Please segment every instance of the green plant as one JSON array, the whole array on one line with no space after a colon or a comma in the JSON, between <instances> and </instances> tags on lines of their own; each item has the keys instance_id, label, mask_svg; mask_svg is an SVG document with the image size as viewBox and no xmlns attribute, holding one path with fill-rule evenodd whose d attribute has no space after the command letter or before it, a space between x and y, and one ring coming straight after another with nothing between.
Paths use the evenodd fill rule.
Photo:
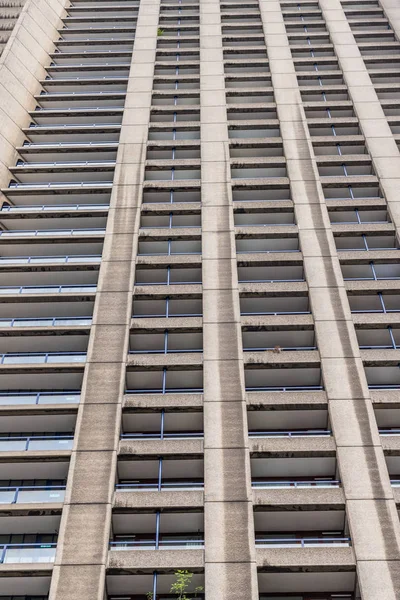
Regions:
<instances>
[{"instance_id":1,"label":"green plant","mask_svg":"<svg viewBox=\"0 0 400 600\"><path fill-rule=\"evenodd\" d=\"M190 600L193 598L197 598L199 593L203 591L204 588L201 586L197 586L192 592L188 592L188 588L189 588L193 578L193 574L187 570L177 570L175 573L175 582L171 585L170 592L176 594L176 600ZM153 596L152 592L147 592L147 600L153 600Z\"/></svg>"},{"instance_id":2,"label":"green plant","mask_svg":"<svg viewBox=\"0 0 400 600\"><path fill-rule=\"evenodd\" d=\"M163 36L164 32L165 31L161 28L158 28L157 31L157 37L159 37Z\"/></svg>"},{"instance_id":3,"label":"green plant","mask_svg":"<svg viewBox=\"0 0 400 600\"><path fill-rule=\"evenodd\" d=\"M187 590L190 585L192 580L193 574L187 570L177 570L175 573L176 580L172 585L170 591L177 594L177 600L189 600L191 597L196 598L199 592L203 591L203 586L197 586L191 594L191 596L187 596Z\"/></svg>"}]
</instances>

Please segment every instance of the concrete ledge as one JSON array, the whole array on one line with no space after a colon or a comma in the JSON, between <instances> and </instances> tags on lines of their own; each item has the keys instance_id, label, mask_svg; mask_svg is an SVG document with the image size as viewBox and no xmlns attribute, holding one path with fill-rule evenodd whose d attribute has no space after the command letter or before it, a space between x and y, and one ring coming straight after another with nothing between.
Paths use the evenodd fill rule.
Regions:
<instances>
[{"instance_id":1,"label":"concrete ledge","mask_svg":"<svg viewBox=\"0 0 400 600\"><path fill-rule=\"evenodd\" d=\"M283 393L277 392L247 392L246 396L248 409L257 408L263 409L280 410L301 410L328 409L326 392L322 390L321 391L299 392L287 392Z\"/></svg>"},{"instance_id":2,"label":"concrete ledge","mask_svg":"<svg viewBox=\"0 0 400 600\"><path fill-rule=\"evenodd\" d=\"M371 397L374 407L379 410L379 409L388 407L389 408L400 408L400 401L399 390L395 389L390 390L371 391Z\"/></svg>"},{"instance_id":3,"label":"concrete ledge","mask_svg":"<svg viewBox=\"0 0 400 600\"><path fill-rule=\"evenodd\" d=\"M0 564L0 581L2 577L40 577L50 575L53 569L53 563L38 563L32 564L8 563L6 564Z\"/></svg>"},{"instance_id":4,"label":"concrete ledge","mask_svg":"<svg viewBox=\"0 0 400 600\"><path fill-rule=\"evenodd\" d=\"M241 239L247 237L278 238L294 238L298 232L298 227L294 223L293 225L283 226L276 225L272 226L250 226L241 225L235 227L236 238ZM271 262L279 260L274 253L269 255L260 253L257 257L267 262ZM281 253L289 260L293 260L298 261L301 257L301 252L293 253ZM249 261L253 255L250 254L238 254L237 257L242 257L242 261Z\"/></svg>"},{"instance_id":5,"label":"concrete ledge","mask_svg":"<svg viewBox=\"0 0 400 600\"><path fill-rule=\"evenodd\" d=\"M374 350L361 350L360 352L364 365L371 366L397 366L400 362L400 350L388 349L376 349Z\"/></svg>"},{"instance_id":6,"label":"concrete ledge","mask_svg":"<svg viewBox=\"0 0 400 600\"><path fill-rule=\"evenodd\" d=\"M283 282L276 281L272 282L263 282L239 283L239 287L240 295L244 297L255 296L262 296L266 293L272 295L278 293L287 294L288 296L293 294L302 292L306 294L308 291L308 286L306 282ZM400 280L399 282L399 289L400 287Z\"/></svg>"},{"instance_id":7,"label":"concrete ledge","mask_svg":"<svg viewBox=\"0 0 400 600\"><path fill-rule=\"evenodd\" d=\"M151 204L143 203L141 207L141 214L153 214L162 215L171 213L178 214L201 214L201 206L200 202L174 202L173 204L169 203L159 203ZM178 147L178 143L171 142L171 147ZM161 144L161 147L164 148L167 144L166 142Z\"/></svg>"},{"instance_id":8,"label":"concrete ledge","mask_svg":"<svg viewBox=\"0 0 400 600\"><path fill-rule=\"evenodd\" d=\"M35 451L13 452L0 452L0 463L25 462L65 462L69 460L73 451L69 450L58 451Z\"/></svg>"},{"instance_id":9,"label":"concrete ledge","mask_svg":"<svg viewBox=\"0 0 400 600\"><path fill-rule=\"evenodd\" d=\"M400 254L399 250L369 250L368 252L360 251L342 251L337 254L341 264L365 264L366 261L379 260L383 261L386 263L394 263L398 264L400 258Z\"/></svg>"},{"instance_id":10,"label":"concrete ledge","mask_svg":"<svg viewBox=\"0 0 400 600\"><path fill-rule=\"evenodd\" d=\"M133 574L140 569L141 572L145 569L150 571L158 569L169 569L173 570L180 569L191 569L195 568L200 569L204 567L204 551L200 549L198 550L166 550L157 551L149 550L110 550L108 556L108 573L111 574L120 572L125 575L129 573Z\"/></svg>"},{"instance_id":11,"label":"concrete ledge","mask_svg":"<svg viewBox=\"0 0 400 600\"><path fill-rule=\"evenodd\" d=\"M204 495L202 491L191 490L163 491L159 492L155 491L142 491L116 491L114 498L114 512L135 512L134 509L148 509L153 510L165 508L171 509L194 508L203 508L204 504Z\"/></svg>"},{"instance_id":12,"label":"concrete ledge","mask_svg":"<svg viewBox=\"0 0 400 600\"><path fill-rule=\"evenodd\" d=\"M137 409L153 410L157 411L161 408L179 408L186 411L191 409L201 410L203 406L203 394L185 394L168 394L164 395L150 394L139 395L141 394L124 395L123 408L124 412L133 412Z\"/></svg>"},{"instance_id":13,"label":"concrete ledge","mask_svg":"<svg viewBox=\"0 0 400 600\"><path fill-rule=\"evenodd\" d=\"M400 280L386 280L372 281L374 280L364 281L348 280L344 282L346 290L351 293L361 293L366 291L377 292L385 292L389 293L390 291L397 292L400 288Z\"/></svg>"},{"instance_id":14,"label":"concrete ledge","mask_svg":"<svg viewBox=\"0 0 400 600\"><path fill-rule=\"evenodd\" d=\"M249 438L249 447L252 457L293 457L297 456L305 457L314 455L327 457L331 456L335 456L336 450L336 445L333 437L288 438L278 438Z\"/></svg>"},{"instance_id":15,"label":"concrete ledge","mask_svg":"<svg viewBox=\"0 0 400 600\"><path fill-rule=\"evenodd\" d=\"M400 436L388 436L380 436L381 444L384 451L385 456L400 456Z\"/></svg>"},{"instance_id":16,"label":"concrete ledge","mask_svg":"<svg viewBox=\"0 0 400 600\"><path fill-rule=\"evenodd\" d=\"M273 368L281 366L288 368L292 365L299 367L320 367L320 356L318 351L288 351L276 352L272 350L265 350L267 351L253 352L244 352L244 365L251 368Z\"/></svg>"},{"instance_id":17,"label":"concrete ledge","mask_svg":"<svg viewBox=\"0 0 400 600\"><path fill-rule=\"evenodd\" d=\"M141 367L146 368L175 366L184 369L195 368L201 366L203 362L203 353L194 353L145 354L131 354L127 356L127 371L131 370L136 367Z\"/></svg>"},{"instance_id":18,"label":"concrete ledge","mask_svg":"<svg viewBox=\"0 0 400 600\"><path fill-rule=\"evenodd\" d=\"M139 241L156 240L201 240L201 227L174 229L163 228L148 229L139 231ZM159 264L176 264L184 263L193 264L197 263L201 264L201 256L199 255L155 256L142 256L138 255L137 260L137 265L158 263Z\"/></svg>"},{"instance_id":19,"label":"concrete ledge","mask_svg":"<svg viewBox=\"0 0 400 600\"><path fill-rule=\"evenodd\" d=\"M63 503L26 503L4 504L0 504L0 524L2 517L34 516L47 516L60 515L62 511Z\"/></svg>"},{"instance_id":20,"label":"concrete ledge","mask_svg":"<svg viewBox=\"0 0 400 600\"><path fill-rule=\"evenodd\" d=\"M390 232L395 233L395 226L391 223L370 223L368 224L362 224L362 229L363 233L372 232ZM332 224L332 233L348 234L353 233L359 235L360 233L360 225L356 224ZM346 157L346 163L347 161L347 155ZM343 163L343 157L342 160ZM364 207L364 201L363 204Z\"/></svg>"},{"instance_id":21,"label":"concrete ledge","mask_svg":"<svg viewBox=\"0 0 400 600\"><path fill-rule=\"evenodd\" d=\"M237 253L237 260L238 266L277 266L292 265L299 266L303 264L302 252L291 253L283 251L279 253L268 254L262 253L243 254ZM280 232L278 227L268 227L268 231L261 227L251 227L252 231L247 231L243 228L241 226L236 236L239 239L245 237L244 233L248 233L250 237L254 237L250 234L258 234L262 233L262 238L278 237L280 239L284 238L288 228L285 228L286 232L284 233ZM290 237L293 237L293 230Z\"/></svg>"},{"instance_id":22,"label":"concrete ledge","mask_svg":"<svg viewBox=\"0 0 400 600\"><path fill-rule=\"evenodd\" d=\"M276 569L283 568L288 571L303 571L306 567L308 572L309 568L319 569L333 567L337 570L342 570L346 571L355 568L355 558L353 549L350 547L337 547L329 548L325 547L317 548L262 548L258 547L256 551L258 569L270 571Z\"/></svg>"},{"instance_id":23,"label":"concrete ledge","mask_svg":"<svg viewBox=\"0 0 400 600\"><path fill-rule=\"evenodd\" d=\"M132 318L131 325L130 327L132 332L136 332L138 330L147 330L148 332L153 331L155 332L175 329L179 329L181 331L196 329L201 329L202 325L202 317L188 317L184 316L182 317L160 318Z\"/></svg>"},{"instance_id":24,"label":"concrete ledge","mask_svg":"<svg viewBox=\"0 0 400 600\"><path fill-rule=\"evenodd\" d=\"M357 329L383 329L389 325L400 324L400 313L387 313L383 314L373 313L354 314L353 312L352 316L353 322Z\"/></svg>"},{"instance_id":25,"label":"concrete ledge","mask_svg":"<svg viewBox=\"0 0 400 600\"><path fill-rule=\"evenodd\" d=\"M160 297L163 298L175 296L190 298L200 298L202 291L202 285L198 284L166 285L145 285L135 284L135 290L134 288L133 298L147 299Z\"/></svg>"},{"instance_id":26,"label":"concrete ledge","mask_svg":"<svg viewBox=\"0 0 400 600\"><path fill-rule=\"evenodd\" d=\"M312 314L306 314L304 315L246 315L241 317L242 329L246 331L267 329L270 331L275 331L279 329L286 330L291 329L295 330L314 329L314 320Z\"/></svg>"},{"instance_id":27,"label":"concrete ledge","mask_svg":"<svg viewBox=\"0 0 400 600\"><path fill-rule=\"evenodd\" d=\"M400 506L400 488L392 488L394 498L397 508L399 508Z\"/></svg>"},{"instance_id":28,"label":"concrete ledge","mask_svg":"<svg viewBox=\"0 0 400 600\"><path fill-rule=\"evenodd\" d=\"M24 405L4 405L0 406L0 416L45 415L75 414L78 412L79 404L28 404Z\"/></svg>"},{"instance_id":29,"label":"concrete ledge","mask_svg":"<svg viewBox=\"0 0 400 600\"><path fill-rule=\"evenodd\" d=\"M345 503L344 492L342 488L325 488L314 487L310 488L293 488L261 489L253 488L253 500L254 510L263 510L263 507L271 507L275 510L280 507L284 510L289 510L300 507L303 510L305 506L309 510L317 510L322 508L325 510L333 510L344 509Z\"/></svg>"},{"instance_id":30,"label":"concrete ledge","mask_svg":"<svg viewBox=\"0 0 400 600\"><path fill-rule=\"evenodd\" d=\"M171 440L127 440L125 439L120 441L119 452L119 458L137 457L145 455L161 455L166 456L187 454L198 456L203 454L203 440Z\"/></svg>"},{"instance_id":31,"label":"concrete ledge","mask_svg":"<svg viewBox=\"0 0 400 600\"><path fill-rule=\"evenodd\" d=\"M201 255L181 255L171 256L165 255L167 256L138 256L136 266L137 270L142 270L148 266L151 268L162 268L163 266L176 265L180 266L183 265L188 265L192 268L201 267ZM157 233L152 234L152 239L156 238L160 239L162 235L162 230L157 230ZM194 229L188 235L191 239L194 235ZM201 229L198 229L197 233L199 238L201 237ZM164 232L168 238L169 238L174 236L169 235L167 231ZM183 234L178 233L176 237L178 239L180 235L183 239Z\"/></svg>"}]
</instances>

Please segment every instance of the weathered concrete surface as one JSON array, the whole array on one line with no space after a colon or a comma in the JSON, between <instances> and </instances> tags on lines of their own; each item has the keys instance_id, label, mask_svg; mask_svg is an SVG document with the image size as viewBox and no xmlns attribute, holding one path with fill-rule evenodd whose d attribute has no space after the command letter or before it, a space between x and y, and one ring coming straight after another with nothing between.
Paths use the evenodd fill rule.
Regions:
<instances>
[{"instance_id":1,"label":"weathered concrete surface","mask_svg":"<svg viewBox=\"0 0 400 600\"><path fill-rule=\"evenodd\" d=\"M327 396L330 420L337 447L338 467L346 497L353 497L354 501L346 512L356 560L359 583L364 598L373 599L366 591L364 561L366 557L365 537L361 532L363 522L373 523L374 534L369 542L369 559L375 555L382 560L380 574L385 580L385 600L393 597L399 587L398 582L389 575L388 561L399 560L398 534L399 526L398 520L393 518L395 507L359 350L334 241L295 70L279 2L260 3L265 36L269 53L270 67L285 154L295 157L288 164L288 176L293 180L292 193L304 262L304 266L315 324L317 345L321 358L322 375ZM354 51L353 45L340 45L341 33L348 25L339 1L321 0L320 4L339 59L342 53ZM360 100L366 90L362 86L367 78L349 65L357 64L365 70L363 59L351 59L345 53L342 65L346 77L346 65L351 69L347 83L353 89L357 89ZM391 144L393 160L398 160L398 150ZM365 498L366 489L372 497L372 501ZM387 121L382 119L382 126L387 129Z\"/></svg>"},{"instance_id":2,"label":"weathered concrete surface","mask_svg":"<svg viewBox=\"0 0 400 600\"><path fill-rule=\"evenodd\" d=\"M204 441L205 485L204 499L205 521L205 593L208 600L217 600L221 598L257 600L258 596L254 541L254 531L247 431L246 409L237 272L235 253L234 224L230 179L229 146L226 108L220 9L218 3L205 1L200 4L201 143L202 205L203 290L204 384L204 409L205 437Z\"/></svg>"},{"instance_id":3,"label":"weathered concrete surface","mask_svg":"<svg viewBox=\"0 0 400 600\"><path fill-rule=\"evenodd\" d=\"M144 171L144 156L147 138L155 55L155 41L157 34L159 1L155 0L142 0L140 7L123 119L111 200L111 208L107 223L103 257L100 270L84 380L75 436L75 446L68 481L66 501L61 522L55 567L50 593L51 600L97 600L104 597L105 589L105 572L107 564L120 429L132 308L132 300ZM134 137L127 132L135 128ZM127 152L132 162L126 162ZM132 106L132 97L137 100ZM138 103L142 107L136 111Z\"/></svg>"}]
</instances>

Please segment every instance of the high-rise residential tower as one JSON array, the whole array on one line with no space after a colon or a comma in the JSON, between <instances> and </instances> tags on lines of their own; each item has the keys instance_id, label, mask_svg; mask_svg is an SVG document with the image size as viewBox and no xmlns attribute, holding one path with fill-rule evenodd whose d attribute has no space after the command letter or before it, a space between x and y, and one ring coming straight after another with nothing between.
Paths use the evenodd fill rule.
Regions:
<instances>
[{"instance_id":1,"label":"high-rise residential tower","mask_svg":"<svg viewBox=\"0 0 400 600\"><path fill-rule=\"evenodd\" d=\"M182 569L201 600L400 600L400 248L400 0L0 0L0 599L4 600L164 600L181 597L170 589Z\"/></svg>"}]
</instances>

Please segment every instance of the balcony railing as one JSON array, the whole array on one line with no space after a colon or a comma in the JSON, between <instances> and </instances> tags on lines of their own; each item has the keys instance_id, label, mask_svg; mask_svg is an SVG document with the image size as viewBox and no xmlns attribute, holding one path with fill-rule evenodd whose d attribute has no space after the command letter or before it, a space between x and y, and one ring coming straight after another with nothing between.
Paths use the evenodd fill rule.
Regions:
<instances>
[{"instance_id":1,"label":"balcony railing","mask_svg":"<svg viewBox=\"0 0 400 600\"><path fill-rule=\"evenodd\" d=\"M50 543L42 544L0 544L0 564L19 563L53 563L55 559L57 543Z\"/></svg>"},{"instance_id":2,"label":"balcony railing","mask_svg":"<svg viewBox=\"0 0 400 600\"><path fill-rule=\"evenodd\" d=\"M23 189L51 189L74 188L96 187L103 188L112 188L112 181L86 181L84 182L53 182L31 183L20 183L14 182L9 186L8 190ZM76 126L77 129L82 129L82 124ZM49 126L43 126L43 128L47 128ZM120 127L119 125L115 125L115 127Z\"/></svg>"},{"instance_id":3,"label":"balcony railing","mask_svg":"<svg viewBox=\"0 0 400 600\"><path fill-rule=\"evenodd\" d=\"M278 431L249 431L249 437L330 437L332 434L332 430L316 429L315 430L291 431L284 431L286 430Z\"/></svg>"},{"instance_id":4,"label":"balcony railing","mask_svg":"<svg viewBox=\"0 0 400 600\"><path fill-rule=\"evenodd\" d=\"M109 210L109 204L81 204L59 205L30 205L14 206L6 204L2 205L1 212L33 212L58 211L62 212L67 211L86 211Z\"/></svg>"},{"instance_id":5,"label":"balcony railing","mask_svg":"<svg viewBox=\"0 0 400 600\"><path fill-rule=\"evenodd\" d=\"M55 436L37 436L23 437L16 436L10 437L0 437L0 452L16 451L18 452L22 451L63 450L72 450L74 437L69 435L53 437Z\"/></svg>"},{"instance_id":6,"label":"balcony railing","mask_svg":"<svg viewBox=\"0 0 400 600\"><path fill-rule=\"evenodd\" d=\"M53 285L31 286L0 286L0 294L43 294L66 293L92 293L97 291L97 284L84 284L82 285Z\"/></svg>"},{"instance_id":7,"label":"balcony railing","mask_svg":"<svg viewBox=\"0 0 400 600\"><path fill-rule=\"evenodd\" d=\"M65 486L22 486L18 487L0 487L0 504L13 504L42 503L63 502L65 495Z\"/></svg>"},{"instance_id":8,"label":"balcony railing","mask_svg":"<svg viewBox=\"0 0 400 600\"><path fill-rule=\"evenodd\" d=\"M204 540L199 540L195 539L191 540L181 540L161 540L157 542L156 540L144 540L126 541L110 542L110 549L119 551L134 550L154 550L183 549L199 549L204 548Z\"/></svg>"},{"instance_id":9,"label":"balcony railing","mask_svg":"<svg viewBox=\"0 0 400 600\"><path fill-rule=\"evenodd\" d=\"M19 161L16 166L21 168L26 167L32 168L33 167L49 167L72 166L78 166L76 167L84 166L88 167L92 166L113 165L117 164L115 160L96 160L92 161L65 161L33 162ZM73 112L82 111L87 111L87 108L79 109L75 108ZM53 111L60 111L56 108L54 109L46 109L45 113ZM37 111L37 114L43 114L44 110L40 110L42 111Z\"/></svg>"},{"instance_id":10,"label":"balcony railing","mask_svg":"<svg viewBox=\"0 0 400 600\"><path fill-rule=\"evenodd\" d=\"M39 392L0 392L0 406L7 405L43 404L78 404L80 401L80 391L62 392L52 392L41 391Z\"/></svg>"},{"instance_id":11,"label":"balcony railing","mask_svg":"<svg viewBox=\"0 0 400 600\"><path fill-rule=\"evenodd\" d=\"M400 384L368 384L368 388L373 390L375 389L379 390L380 389L388 389L386 390L395 389L400 389Z\"/></svg>"},{"instance_id":12,"label":"balcony railing","mask_svg":"<svg viewBox=\"0 0 400 600\"><path fill-rule=\"evenodd\" d=\"M29 318L0 319L0 327L35 327L58 326L68 326L75 325L80 326L91 325L92 321L92 317L56 317L38 318L32 317Z\"/></svg>"},{"instance_id":13,"label":"balcony railing","mask_svg":"<svg viewBox=\"0 0 400 600\"><path fill-rule=\"evenodd\" d=\"M275 312L267 311L250 311L252 312L245 311L241 311L241 316L248 316L252 315L267 316L289 315L300 315L311 314L311 313L310 309L306 311L279 311Z\"/></svg>"},{"instance_id":14,"label":"balcony railing","mask_svg":"<svg viewBox=\"0 0 400 600\"><path fill-rule=\"evenodd\" d=\"M317 350L317 346L279 346L279 351L312 351ZM269 351L272 351L277 347L273 346L267 347L243 347L243 351L246 352Z\"/></svg>"},{"instance_id":15,"label":"balcony railing","mask_svg":"<svg viewBox=\"0 0 400 600\"><path fill-rule=\"evenodd\" d=\"M308 488L312 487L325 488L336 488L340 487L340 481L336 480L318 480L312 481L308 480L300 481L292 481L288 480L276 481L267 481L252 481L252 487L257 489L269 489L292 488Z\"/></svg>"},{"instance_id":16,"label":"balcony railing","mask_svg":"<svg viewBox=\"0 0 400 600\"><path fill-rule=\"evenodd\" d=\"M0 354L0 364L31 364L33 363L37 364L68 363L82 363L86 361L86 353L80 352L51 352L47 353L12 353Z\"/></svg>"},{"instance_id":17,"label":"balcony railing","mask_svg":"<svg viewBox=\"0 0 400 600\"><path fill-rule=\"evenodd\" d=\"M181 349L177 348L176 349L172 348L168 348L158 349L132 350L129 350L129 354L135 355L138 354L163 354L184 353L202 353L204 348L185 348Z\"/></svg>"},{"instance_id":18,"label":"balcony railing","mask_svg":"<svg viewBox=\"0 0 400 600\"><path fill-rule=\"evenodd\" d=\"M278 392L302 392L323 390L324 389L322 385L310 385L306 386L270 386L246 387L246 391L257 391Z\"/></svg>"},{"instance_id":19,"label":"balcony railing","mask_svg":"<svg viewBox=\"0 0 400 600\"><path fill-rule=\"evenodd\" d=\"M132 318L164 318L187 317L203 317L202 313L171 313L166 311L165 313L154 313L138 314L134 314L133 313Z\"/></svg>"},{"instance_id":20,"label":"balcony railing","mask_svg":"<svg viewBox=\"0 0 400 600\"><path fill-rule=\"evenodd\" d=\"M121 434L121 440L128 439L192 439L204 439L204 432L176 432L172 433L162 432L153 432L151 433L125 433Z\"/></svg>"},{"instance_id":21,"label":"balcony railing","mask_svg":"<svg viewBox=\"0 0 400 600\"><path fill-rule=\"evenodd\" d=\"M32 264L55 263L59 263L63 264L68 263L83 263L92 262L101 263L101 255L72 255L70 256L26 256L4 257L0 257L0 265L15 264Z\"/></svg>"},{"instance_id":22,"label":"balcony railing","mask_svg":"<svg viewBox=\"0 0 400 600\"><path fill-rule=\"evenodd\" d=\"M400 434L400 428L379 428L379 434L383 436L399 436Z\"/></svg>"},{"instance_id":23,"label":"balcony railing","mask_svg":"<svg viewBox=\"0 0 400 600\"><path fill-rule=\"evenodd\" d=\"M302 278L291 278L269 279L240 279L239 278L238 283L274 283L291 282L289 283L296 282L303 282L305 281L304 277L300 277Z\"/></svg>"},{"instance_id":24,"label":"balcony railing","mask_svg":"<svg viewBox=\"0 0 400 600\"><path fill-rule=\"evenodd\" d=\"M264 538L256 539L256 547L275 548L301 548L324 547L347 547L351 546L351 540L347 537L329 537L315 538L312 537L308 538Z\"/></svg>"},{"instance_id":25,"label":"balcony railing","mask_svg":"<svg viewBox=\"0 0 400 600\"><path fill-rule=\"evenodd\" d=\"M120 484L116 484L116 491L124 492L137 491L161 491L200 490L204 490L204 482L179 481L175 482L161 482L160 483L156 482L148 483L150 482L136 482Z\"/></svg>"},{"instance_id":26,"label":"balcony railing","mask_svg":"<svg viewBox=\"0 0 400 600\"><path fill-rule=\"evenodd\" d=\"M159 386L161 387L149 388L126 389L125 394L157 394L180 393L203 393L203 387L183 387L181 388L177 387Z\"/></svg>"},{"instance_id":27,"label":"balcony railing","mask_svg":"<svg viewBox=\"0 0 400 600\"><path fill-rule=\"evenodd\" d=\"M178 281L180 280L173 281L168 277L165 281L145 282L136 281L134 286L143 286L168 285L166 286L173 285L201 285L203 281L199 280L193 281L194 280L182 281Z\"/></svg>"},{"instance_id":28,"label":"balcony railing","mask_svg":"<svg viewBox=\"0 0 400 600\"><path fill-rule=\"evenodd\" d=\"M61 236L78 236L91 234L96 233L105 233L105 228L84 228L80 229L70 229L38 230L0 230L0 236L3 237L23 236L36 237L52 237L60 235Z\"/></svg>"}]
</instances>

